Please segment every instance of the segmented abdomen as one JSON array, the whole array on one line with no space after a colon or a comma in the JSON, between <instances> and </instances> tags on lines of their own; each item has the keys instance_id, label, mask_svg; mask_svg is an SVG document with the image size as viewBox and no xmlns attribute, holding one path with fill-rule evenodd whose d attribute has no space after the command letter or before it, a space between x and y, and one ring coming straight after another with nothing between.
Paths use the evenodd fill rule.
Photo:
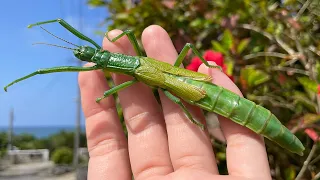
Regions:
<instances>
[{"instance_id":1,"label":"segmented abdomen","mask_svg":"<svg viewBox=\"0 0 320 180\"><path fill-rule=\"evenodd\" d=\"M219 86L209 83L202 82L186 78L179 77L179 79L185 82L196 86L206 91L206 97L198 101L188 103L194 104L208 111L213 112L228 118L239 124L249 128L255 132L260 134L277 143L284 148L288 149L292 152L302 155L304 150L304 146L297 137L293 134L284 126L281 123L270 111L259 105L257 105L253 102L247 99L243 98L232 92Z\"/></svg>"}]
</instances>

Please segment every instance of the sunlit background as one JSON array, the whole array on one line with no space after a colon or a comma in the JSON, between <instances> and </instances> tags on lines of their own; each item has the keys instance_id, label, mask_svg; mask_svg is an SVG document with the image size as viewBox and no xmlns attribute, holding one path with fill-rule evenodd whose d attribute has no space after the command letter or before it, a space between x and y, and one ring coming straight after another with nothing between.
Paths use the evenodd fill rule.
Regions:
<instances>
[{"instance_id":1,"label":"sunlit background","mask_svg":"<svg viewBox=\"0 0 320 180\"><path fill-rule=\"evenodd\" d=\"M92 38L100 45L102 41L102 36L95 33L98 30L105 31L107 26L99 26L108 14L105 8L90 8L84 0L56 1L48 1L36 0L31 2L4 1L0 8L1 15L0 18L1 22L0 34L1 40L0 47L1 51L0 82L0 87L3 87L10 82L18 78L26 75L38 69L67 65L78 66L78 61L73 55L71 50L64 49L43 45L31 45L36 42L43 42L68 46L71 46L56 39L44 31L39 27L27 28L28 23L29 24L47 20L62 18L88 36ZM22 131L22 127L46 127L51 126L70 127L74 126L76 117L77 91L77 73L56 73L52 74L39 75L17 84L9 88L8 92L0 91L0 125L2 130L9 124L9 114L12 109L14 113L14 125L16 131ZM60 37L77 44L85 44L57 23L53 24L43 25L47 30Z\"/></svg>"},{"instance_id":2,"label":"sunlit background","mask_svg":"<svg viewBox=\"0 0 320 180\"><path fill-rule=\"evenodd\" d=\"M28 24L61 18L101 45L104 31L115 29L132 29L139 40L142 31L148 26L154 24L162 26L169 34L178 53L186 43L192 43L199 49L205 60L215 62L222 67L223 71L239 88L246 98L268 109L301 141L305 148L303 156L296 155L265 138L271 174L273 179L287 180L296 179L320 179L320 173L320 60L320 0L216 0L212 1L200 0L188 0L182 1L166 0L34 0L32 1L3 1L0 7L0 129L0 179L27 179L26 174L35 171L43 172L43 167L50 170L40 176L30 176L30 179L55 179L63 173L63 179L75 179L75 175L86 179L88 152L86 148L85 121L80 107L77 80L78 73L58 73L38 75L9 87L8 92L4 92L3 87L14 80L40 69L58 66L83 66L73 55L72 50L43 45L31 45L38 42L47 43L71 47L71 45L55 38L38 27L27 29ZM213 147L220 174L228 174L226 144L215 115L206 114ZM88 44L80 40L57 23L42 25L45 29L66 40L79 45ZM185 67L196 72L200 65L196 57L191 55L185 58ZM126 132L121 109L117 106L121 121Z\"/></svg>"},{"instance_id":3,"label":"sunlit background","mask_svg":"<svg viewBox=\"0 0 320 180\"><path fill-rule=\"evenodd\" d=\"M108 13L107 8L91 8L85 0L52 1L34 0L36 1L3 1L0 9L1 19L0 37L1 41L0 46L2 56L0 60L1 64L0 71L0 131L1 135L0 152L0 179L55 179L56 175L66 173L61 179L74 179L78 176L86 180L86 163L87 153L85 137L85 124L82 111L80 107L77 79L78 73L56 73L36 76L9 87L8 92L4 92L3 87L14 80L42 68L48 68L56 66L82 66L83 64L73 56L72 50L43 45L31 45L40 42L70 47L71 45L55 38L39 27L27 28L28 25L36 22L62 18L74 27L101 45L102 36L97 34L98 31L103 32L108 28L106 24L101 25ZM82 45L86 43L80 40L57 23L43 25L43 27L57 36L78 45ZM72 166L54 166L53 161L59 164L71 164L79 170L78 165L84 164L84 170L77 173L67 173L72 170ZM40 175L34 175L42 172L50 172Z\"/></svg>"}]
</instances>

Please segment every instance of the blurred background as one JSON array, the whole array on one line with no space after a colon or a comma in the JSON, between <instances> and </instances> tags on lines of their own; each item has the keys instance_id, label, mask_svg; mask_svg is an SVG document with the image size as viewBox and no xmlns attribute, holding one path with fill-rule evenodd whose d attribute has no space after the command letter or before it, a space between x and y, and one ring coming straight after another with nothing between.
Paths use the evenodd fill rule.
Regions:
<instances>
[{"instance_id":1,"label":"blurred background","mask_svg":"<svg viewBox=\"0 0 320 180\"><path fill-rule=\"evenodd\" d=\"M18 3L14 1L4 1L0 9L2 26L0 30L1 44L0 88L14 80L38 69L64 65L81 66L70 50L47 46L31 44L38 42L45 42L59 45L64 44L38 27L28 29L27 25L41 21L62 18L79 30L100 44L106 31L114 29L132 29L139 39L143 29L152 24L160 25L170 34L178 53L187 42L194 44L200 50L207 61L215 61L232 80L238 85L245 97L271 110L285 126L289 128L303 143L306 148L304 155L300 157L285 150L266 139L266 144L271 171L273 179L285 180L298 179L320 179L320 151L319 147L320 117L319 113L320 107L320 0L217 0L213 1L197 0L176 1L172 0L74 0L46 1L36 0L31 3ZM77 82L77 73L54 73L31 78L9 88L7 93L0 90L0 179L86 179L86 172L88 157L86 146L85 129ZM226 166L225 142L215 117L209 115L207 119L212 137L212 142L221 174L228 174ZM78 39L58 24L54 23L42 26L54 34L75 44L82 45L87 43ZM190 54L185 62L186 68L196 71L199 66L198 59ZM121 118L121 106L118 111ZM108 76L108 82L112 83Z\"/></svg>"}]
</instances>

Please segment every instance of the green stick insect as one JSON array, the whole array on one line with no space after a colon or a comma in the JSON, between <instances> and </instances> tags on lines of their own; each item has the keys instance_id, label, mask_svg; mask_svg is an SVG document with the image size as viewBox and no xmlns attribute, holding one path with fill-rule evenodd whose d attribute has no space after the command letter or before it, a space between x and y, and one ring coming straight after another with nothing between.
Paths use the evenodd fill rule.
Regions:
<instances>
[{"instance_id":1,"label":"green stick insect","mask_svg":"<svg viewBox=\"0 0 320 180\"><path fill-rule=\"evenodd\" d=\"M63 66L37 70L37 71L18 79L4 87L5 92L9 86L35 75L59 72L75 72L96 70L100 69L112 72L126 74L134 77L134 79L112 88L104 93L104 95L96 100L98 102L107 97L115 93L140 81L154 88L162 90L166 96L181 107L188 119L202 129L204 129L204 125L194 119L182 102L181 99L189 103L197 106L210 112L214 112L232 120L237 123L250 129L257 133L262 135L294 153L303 155L304 147L297 137L293 134L268 110L224 88L211 83L211 77L203 74L187 70L179 67L190 49L207 66L216 68L218 66L211 66L202 57L198 50L191 44L186 44L173 65L144 56L133 33L129 30L125 31L121 34L111 40L107 37L111 42L115 42L124 35L128 37L138 56L132 56L116 53L112 53L106 50L101 49L101 47L91 39L78 31L62 19L44 21L29 25L28 28L45 24L57 22L69 31L79 38L88 42L95 46L95 48L87 46L78 46L59 38L64 41L75 46L73 50L74 55L80 60L95 63L94 67L85 67ZM52 36L58 37L50 33Z\"/></svg>"}]
</instances>

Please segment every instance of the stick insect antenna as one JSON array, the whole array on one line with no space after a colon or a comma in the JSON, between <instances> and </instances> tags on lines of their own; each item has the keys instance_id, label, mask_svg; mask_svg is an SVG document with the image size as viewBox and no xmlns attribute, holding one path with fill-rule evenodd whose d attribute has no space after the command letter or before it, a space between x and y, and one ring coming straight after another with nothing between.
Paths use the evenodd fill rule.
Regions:
<instances>
[{"instance_id":1,"label":"stick insect antenna","mask_svg":"<svg viewBox=\"0 0 320 180\"><path fill-rule=\"evenodd\" d=\"M67 43L77 47L81 47L77 45L68 41L61 38L57 36L50 32L46 29L41 26L39 27L44 30L46 32L54 37Z\"/></svg>"},{"instance_id":2,"label":"stick insect antenna","mask_svg":"<svg viewBox=\"0 0 320 180\"><path fill-rule=\"evenodd\" d=\"M36 42L38 43L34 43L31 45L43 44L44 45L53 46L66 49L75 50L76 50L76 49L68 47L58 45L54 44L52 44L41 42Z\"/></svg>"}]
</instances>

